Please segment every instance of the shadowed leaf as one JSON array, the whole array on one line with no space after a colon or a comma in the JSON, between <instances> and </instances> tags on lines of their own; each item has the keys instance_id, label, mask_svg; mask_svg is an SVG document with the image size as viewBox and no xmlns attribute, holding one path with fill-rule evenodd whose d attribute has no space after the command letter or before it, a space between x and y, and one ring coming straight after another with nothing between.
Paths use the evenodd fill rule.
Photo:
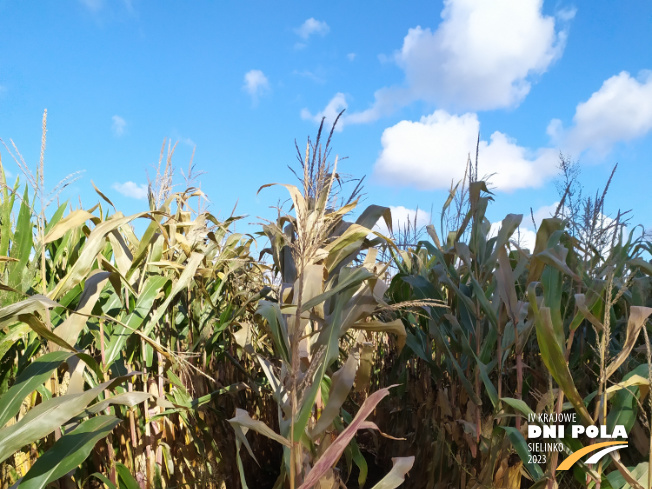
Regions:
<instances>
[{"instance_id":1,"label":"shadowed leaf","mask_svg":"<svg viewBox=\"0 0 652 489\"><path fill-rule=\"evenodd\" d=\"M25 476L19 486L20 489L42 489L49 483L60 478L79 465L86 459L97 442L109 434L121 421L113 416L98 416L83 422L76 428L62 437L43 455L38 459Z\"/></svg>"}]
</instances>

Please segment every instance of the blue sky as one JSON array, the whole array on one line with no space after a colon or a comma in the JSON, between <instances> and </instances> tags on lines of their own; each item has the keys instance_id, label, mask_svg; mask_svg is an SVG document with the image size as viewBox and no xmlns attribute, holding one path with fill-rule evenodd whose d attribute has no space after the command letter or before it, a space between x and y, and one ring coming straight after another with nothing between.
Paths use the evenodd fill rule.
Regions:
<instances>
[{"instance_id":1,"label":"blue sky","mask_svg":"<svg viewBox=\"0 0 652 489\"><path fill-rule=\"evenodd\" d=\"M103 1L21 2L0 0L0 136L8 145L12 139L32 168L38 163L42 112L48 110L46 184L51 188L68 173L84 170L82 177L61 196L89 208L97 202L91 180L126 213L145 209L144 186L158 158L163 138L178 142L174 163L185 171L194 146L196 167L205 172L200 181L215 214L226 217L236 203L249 223L274 214L269 208L286 196L280 188L255 193L263 183L294 181L287 165L295 165L294 139L304 148L306 136L314 136L319 119L346 108L344 120L334 139L334 153L346 157L339 170L357 177L367 175L365 203L392 206L398 219L419 206L423 223L432 207L435 222L451 181L461 177L468 153L474 151L478 130L481 138L480 174L494 173L496 199L489 216L496 222L507 213L529 213L530 207L540 218L558 199L554 184L559 150L580 162L585 192L592 193L605 182L615 162L620 163L607 204L609 212L633 208L635 222L652 228L652 206L648 198L652 129L652 3L642 0L610 1L460 0L362 3L358 2L239 2ZM15 177L20 173L4 147L0 147L4 167Z\"/></svg>"}]
</instances>

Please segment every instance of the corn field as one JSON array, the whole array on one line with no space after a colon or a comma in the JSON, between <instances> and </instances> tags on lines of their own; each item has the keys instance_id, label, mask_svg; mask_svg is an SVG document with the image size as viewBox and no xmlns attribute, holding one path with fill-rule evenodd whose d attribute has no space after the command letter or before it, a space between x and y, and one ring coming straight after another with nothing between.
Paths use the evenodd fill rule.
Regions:
<instances>
[{"instance_id":1,"label":"corn field","mask_svg":"<svg viewBox=\"0 0 652 489\"><path fill-rule=\"evenodd\" d=\"M551 488L639 489L652 487L652 395L652 349L649 338L652 309L652 243L620 221L600 222L606 189L580 217L569 184L555 216L541 222L532 251L519 246L518 229L524 216L508 213L495 234L486 213L494 195L471 167L443 205L441 222L419 234L415 229L393 230L390 208L379 205L360 206L360 187L344 182L330 151L332 131L324 143L321 130L300 152L295 184L284 184L290 201L252 235L234 232L237 215L221 221L205 209L204 194L195 186L176 193L171 183L172 151L162 152L159 176L149 187L149 208L125 217L97 187L97 205L85 210L68 202L50 206L56 198L44 191L43 158L33 174L14 146L0 156L14 158L24 173L11 184L0 163L0 487L8 488L363 488ZM628 448L590 465L578 460L569 471L556 470L565 457L601 439L565 436L550 440L564 449L533 456L527 438L533 414L575 414L579 424L626 428ZM391 233L378 232L383 221Z\"/></svg>"}]
</instances>

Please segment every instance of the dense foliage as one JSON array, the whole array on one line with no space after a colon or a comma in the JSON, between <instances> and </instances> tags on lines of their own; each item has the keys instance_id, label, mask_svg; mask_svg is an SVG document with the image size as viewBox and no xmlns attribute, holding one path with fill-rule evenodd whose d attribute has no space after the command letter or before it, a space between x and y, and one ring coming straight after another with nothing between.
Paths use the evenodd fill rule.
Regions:
<instances>
[{"instance_id":1,"label":"dense foliage","mask_svg":"<svg viewBox=\"0 0 652 489\"><path fill-rule=\"evenodd\" d=\"M178 194L171 190L171 152L158 178L150 185L149 210L125 217L97 188L98 204L87 211L65 203L48 212L41 165L33 176L22 162L28 185L6 183L0 162L0 475L1 488L86 487L282 487L299 488L376 487L459 488L587 487L620 489L650 487L650 386L652 367L648 317L652 312L650 243L601 216L604 204L589 206L595 221L572 212L572 182L566 185L557 215L540 223L533 251L519 247L517 231L523 216L508 214L495 234L485 214L492 198L485 184L472 174L452 190L443 210L439 234L431 224L423 238L408 232L395 239L378 232L380 220L391 230L390 208L373 205L359 211L359 186L348 195L329 153L330 136L322 150L321 133L300 158L299 185L286 185L291 203L254 238L231 231L237 216L221 221L202 208L203 193L192 187ZM528 413L574 412L582 424L624 425L629 433L629 449L613 453L592 467L579 461L570 472L555 471L564 456L552 451L543 459L531 459L526 440ZM568 454L596 440L565 438L557 440ZM257 258L251 249L255 241L265 247Z\"/></svg>"}]
</instances>

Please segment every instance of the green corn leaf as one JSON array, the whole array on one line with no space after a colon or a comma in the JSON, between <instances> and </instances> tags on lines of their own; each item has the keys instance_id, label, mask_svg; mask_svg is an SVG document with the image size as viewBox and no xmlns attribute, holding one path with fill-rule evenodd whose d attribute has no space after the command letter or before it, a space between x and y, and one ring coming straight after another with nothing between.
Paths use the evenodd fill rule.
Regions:
<instances>
[{"instance_id":1,"label":"green corn leaf","mask_svg":"<svg viewBox=\"0 0 652 489\"><path fill-rule=\"evenodd\" d=\"M359 251L365 239L372 231L366 227L356 224L351 224L344 232L344 233L326 246L325 250L329 253L325 263L329 273L332 271L346 259Z\"/></svg>"},{"instance_id":2,"label":"green corn leaf","mask_svg":"<svg viewBox=\"0 0 652 489\"><path fill-rule=\"evenodd\" d=\"M499 399L504 402L517 411L521 413L524 417L528 418L531 416L535 415L534 411L523 401L518 399L503 397Z\"/></svg>"},{"instance_id":3,"label":"green corn leaf","mask_svg":"<svg viewBox=\"0 0 652 489\"><path fill-rule=\"evenodd\" d=\"M623 425L628 434L634 425L639 409L639 401L641 404L644 400L643 392L649 395L649 390L646 386L638 385L633 385L625 389L620 389L613 395L610 408L607 417L607 425L609 430L613 431L616 425ZM623 377L622 383L625 384L633 378L640 377L647 379L649 371L647 363L639 365Z\"/></svg>"},{"instance_id":4,"label":"green corn leaf","mask_svg":"<svg viewBox=\"0 0 652 489\"><path fill-rule=\"evenodd\" d=\"M105 358L106 365L110 365L119 358L133 329L139 329L142 324L149 315L155 300L168 278L160 275L157 275L148 277L139 295L134 309L123 322L131 329L126 328L120 324L116 324L108 344L105 351Z\"/></svg>"},{"instance_id":5,"label":"green corn leaf","mask_svg":"<svg viewBox=\"0 0 652 489\"><path fill-rule=\"evenodd\" d=\"M357 268L345 277L341 276L342 280L334 287L330 288L323 293L315 296L310 300L303 303L302 310L306 311L322 303L334 295L346 289L359 286L364 280L374 277L374 274L369 271L365 268Z\"/></svg>"},{"instance_id":6,"label":"green corn leaf","mask_svg":"<svg viewBox=\"0 0 652 489\"><path fill-rule=\"evenodd\" d=\"M340 322L342 313L341 309L342 305L342 301L338 301L335 306L332 319L320 333L317 343L323 345L325 353L322 359L317 356L313 357L312 362L321 361L320 365L315 369L315 373L311 383L309 383L308 392L304 399L303 403L299 408L299 413L295 420L294 435L295 443L301 439L311 416L316 396L327 370L330 366L337 358L339 354L339 333L338 329Z\"/></svg>"},{"instance_id":7,"label":"green corn leaf","mask_svg":"<svg viewBox=\"0 0 652 489\"><path fill-rule=\"evenodd\" d=\"M180 277L174 281L171 291L166 299L156 310L148 320L147 324L144 330L144 334L148 335L161 318L167 311L171 303L182 290L186 290L190 287L197 269L204 258L204 254L193 252L188 260Z\"/></svg>"},{"instance_id":8,"label":"green corn leaf","mask_svg":"<svg viewBox=\"0 0 652 489\"><path fill-rule=\"evenodd\" d=\"M86 479L85 484L83 487L87 487L88 486L87 482L93 477L98 479L104 483L105 484L106 484L109 489L118 489L116 485L111 482L106 476L98 472L92 474Z\"/></svg>"},{"instance_id":9,"label":"green corn leaf","mask_svg":"<svg viewBox=\"0 0 652 489\"><path fill-rule=\"evenodd\" d=\"M336 464L344 450L355 435L358 430L368 426L365 425L365 420L373 411L381 400L389 394L389 389L394 386L380 389L372 394L366 399L349 425L347 426L324 452L308 474L299 489L308 489L314 487L321 477Z\"/></svg>"},{"instance_id":10,"label":"green corn leaf","mask_svg":"<svg viewBox=\"0 0 652 489\"><path fill-rule=\"evenodd\" d=\"M349 448L351 449L353 462L355 463L359 470L359 473L357 481L360 488L363 488L367 478L368 474L368 465L362 453L356 440L354 439L350 442Z\"/></svg>"},{"instance_id":11,"label":"green corn leaf","mask_svg":"<svg viewBox=\"0 0 652 489\"><path fill-rule=\"evenodd\" d=\"M50 219L48 220L44 230L46 236L50 231L62 218L69 203L66 201L57 208L57 209Z\"/></svg>"},{"instance_id":12,"label":"green corn leaf","mask_svg":"<svg viewBox=\"0 0 652 489\"><path fill-rule=\"evenodd\" d=\"M130 222L137 218L148 215L148 213L144 212L125 217L118 213L111 219L100 223L90 233L79 256L68 272L58 283L54 290L47 295L55 300L63 295L67 291L73 288L87 277L97 259L97 255L103 250L107 241L107 235L113 231Z\"/></svg>"},{"instance_id":13,"label":"green corn leaf","mask_svg":"<svg viewBox=\"0 0 652 489\"><path fill-rule=\"evenodd\" d=\"M29 199L28 188L26 185L21 203L9 256L18 260L15 262L9 262L7 266L9 271L9 275L7 284L11 287L20 290L24 290L22 283L23 278L23 274L26 270L33 244L33 235L31 217L31 209L29 205Z\"/></svg>"},{"instance_id":14,"label":"green corn leaf","mask_svg":"<svg viewBox=\"0 0 652 489\"><path fill-rule=\"evenodd\" d=\"M49 379L51 375L59 366L63 362L71 356L71 353L65 352L52 352L37 358L18 376L14 384L0 399L0 427L4 426L7 422L17 414L24 399L39 386Z\"/></svg>"},{"instance_id":15,"label":"green corn leaf","mask_svg":"<svg viewBox=\"0 0 652 489\"><path fill-rule=\"evenodd\" d=\"M76 428L59 439L45 454L40 457L27 473L19 485L19 489L43 489L47 484L60 478L84 462L97 442L108 435L121 421L113 416L97 416L83 422Z\"/></svg>"},{"instance_id":16,"label":"green corn leaf","mask_svg":"<svg viewBox=\"0 0 652 489\"><path fill-rule=\"evenodd\" d=\"M88 316L92 311L105 285L109 279L110 272L97 272L84 281L84 289L77 308L75 312L71 313L69 317L53 330L53 334L59 337L70 345L75 345L80 334L88 320ZM52 351L57 348L53 345L49 345Z\"/></svg>"},{"instance_id":17,"label":"green corn leaf","mask_svg":"<svg viewBox=\"0 0 652 489\"><path fill-rule=\"evenodd\" d=\"M25 323L35 332L40 336L46 339L64 349L72 352L76 351L74 347L55 334L34 314L22 314L18 316L19 320Z\"/></svg>"},{"instance_id":18,"label":"green corn leaf","mask_svg":"<svg viewBox=\"0 0 652 489\"><path fill-rule=\"evenodd\" d=\"M132 407L152 398L152 395L146 392L132 391L134 392L125 392L112 396L93 405L84 411L84 414L95 414L100 413L108 407L112 405L121 405L129 407Z\"/></svg>"},{"instance_id":19,"label":"green corn leaf","mask_svg":"<svg viewBox=\"0 0 652 489\"><path fill-rule=\"evenodd\" d=\"M140 489L140 486L137 481L130 472L128 468L123 464L118 462L116 465L116 470L118 477L119 485L120 489Z\"/></svg>"},{"instance_id":20,"label":"green corn leaf","mask_svg":"<svg viewBox=\"0 0 652 489\"><path fill-rule=\"evenodd\" d=\"M541 356L543 361L555 380L560 386L582 419L583 423L589 425L594 423L576 387L571 373L566 362L563 352L554 329L549 307L542 307L540 311L536 305L531 302L536 318L536 331L538 343L541 351Z\"/></svg>"},{"instance_id":21,"label":"green corn leaf","mask_svg":"<svg viewBox=\"0 0 652 489\"><path fill-rule=\"evenodd\" d=\"M513 427L503 427L502 428L507 434L509 439L531 477L535 482L544 477L544 474L540 466L536 463L530 462L531 458L531 454L526 441L520 431Z\"/></svg>"},{"instance_id":22,"label":"green corn leaf","mask_svg":"<svg viewBox=\"0 0 652 489\"><path fill-rule=\"evenodd\" d=\"M287 341L288 335L286 323L284 318L277 303L266 301L260 301L257 313L267 320L276 352L285 361L290 363L289 348Z\"/></svg>"},{"instance_id":23,"label":"green corn leaf","mask_svg":"<svg viewBox=\"0 0 652 489\"><path fill-rule=\"evenodd\" d=\"M10 187L3 185L1 190L2 194L2 202L0 202L0 256L7 256L10 248L10 244L13 239L12 234L12 222L11 215L18 189L18 180L17 180L12 192L9 191ZM4 171L0 161L0 183L6 183ZM5 264L0 261L0 271L4 271Z\"/></svg>"},{"instance_id":24,"label":"green corn leaf","mask_svg":"<svg viewBox=\"0 0 652 489\"><path fill-rule=\"evenodd\" d=\"M9 327L7 333L0 337L0 359L2 359L5 355L11 348L15 344L22 338L27 334L28 334L30 330L29 326L23 323L20 323L10 328Z\"/></svg>"},{"instance_id":25,"label":"green corn leaf","mask_svg":"<svg viewBox=\"0 0 652 489\"><path fill-rule=\"evenodd\" d=\"M83 412L90 402L98 396L104 389L108 389L117 384L124 381L128 377L120 377L111 381L107 381L89 390L79 394L74 394L55 397L43 402L27 412L28 413L15 424L0 430L0 438L3 442L0 446L0 462L2 462L22 447L43 438L68 421Z\"/></svg>"}]
</instances>

